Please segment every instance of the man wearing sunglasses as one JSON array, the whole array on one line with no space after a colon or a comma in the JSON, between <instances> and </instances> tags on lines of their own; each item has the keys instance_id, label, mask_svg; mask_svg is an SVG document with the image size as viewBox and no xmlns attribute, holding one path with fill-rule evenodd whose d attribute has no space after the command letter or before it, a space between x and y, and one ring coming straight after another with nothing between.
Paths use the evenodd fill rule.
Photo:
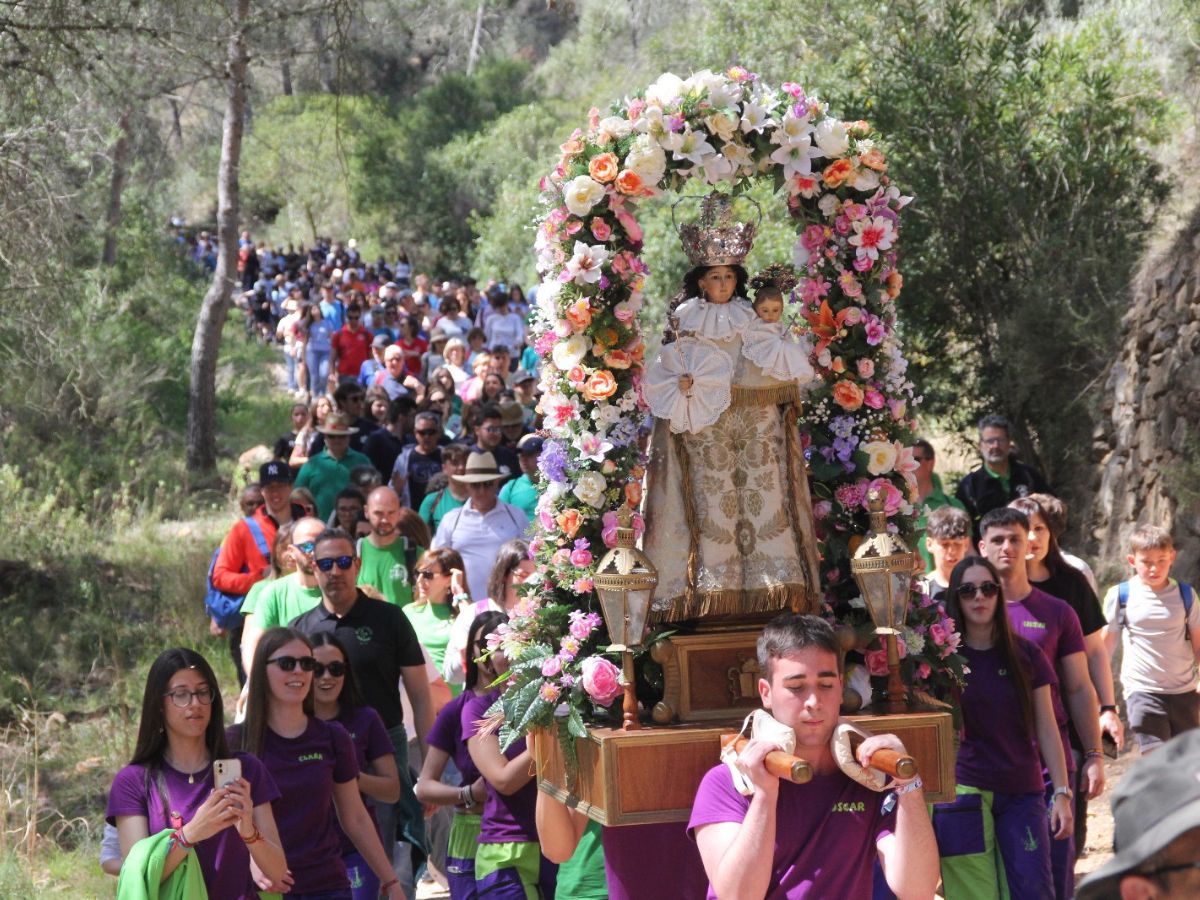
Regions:
<instances>
[{"instance_id":1,"label":"man wearing sunglasses","mask_svg":"<svg viewBox=\"0 0 1200 900\"><path fill-rule=\"evenodd\" d=\"M1030 583L1027 572L1029 520L1021 510L1003 506L986 513L980 523L980 553L991 562L1000 575L1008 616L1014 632L1038 645L1058 675L1059 683L1051 686L1052 699L1073 789L1086 790L1089 800L1102 793L1105 780L1101 740L1099 702L1088 671L1085 642L1078 615L1066 602L1043 592ZM1076 852L1073 836L1064 841L1051 841L1051 857L1057 898L1063 900L1073 895L1073 874ZM1085 749L1083 766L1077 765L1069 739L1069 725L1073 725Z\"/></svg>"},{"instance_id":2,"label":"man wearing sunglasses","mask_svg":"<svg viewBox=\"0 0 1200 900\"><path fill-rule=\"evenodd\" d=\"M408 739L404 725L400 689L401 683L411 706L421 754L425 753L425 737L434 720L424 655L414 630L399 606L367 596L356 585L360 567L353 538L342 529L328 528L315 537L312 560L322 597L320 604L289 623L308 636L323 632L335 633L346 648L348 660L367 703L378 712L392 740L401 784L401 799L395 804L376 804L376 812L385 850L393 861L398 830L410 843L425 848L423 815L414 795L408 760ZM411 882L411 873L406 870L397 874Z\"/></svg>"},{"instance_id":3,"label":"man wearing sunglasses","mask_svg":"<svg viewBox=\"0 0 1200 900\"><path fill-rule=\"evenodd\" d=\"M255 599L253 607L243 606L244 620L241 651L243 664L248 672L258 641L268 628L286 625L295 618L318 605L321 599L321 593L317 583L312 558L315 539L325 530L325 524L317 518L307 517L295 522L290 545L285 552L288 562L295 566L294 571L269 583Z\"/></svg>"},{"instance_id":4,"label":"man wearing sunglasses","mask_svg":"<svg viewBox=\"0 0 1200 900\"><path fill-rule=\"evenodd\" d=\"M401 504L413 510L419 509L425 497L430 479L442 470L442 458L439 444L444 438L442 431L441 418L437 412L423 411L416 414L414 422L415 445L405 445L397 457L391 471L391 485L399 495Z\"/></svg>"}]
</instances>

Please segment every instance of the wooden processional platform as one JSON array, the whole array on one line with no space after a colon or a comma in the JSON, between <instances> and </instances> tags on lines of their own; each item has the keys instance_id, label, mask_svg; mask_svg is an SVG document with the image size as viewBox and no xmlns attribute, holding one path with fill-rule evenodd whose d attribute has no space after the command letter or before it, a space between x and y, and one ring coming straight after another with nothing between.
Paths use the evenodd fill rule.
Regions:
<instances>
[{"instance_id":1,"label":"wooden processional platform","mask_svg":"<svg viewBox=\"0 0 1200 900\"><path fill-rule=\"evenodd\" d=\"M537 741L537 787L603 825L612 826L687 821L701 777L719 761L721 735L740 731L746 714L761 706L756 688L758 673L755 646L761 626L673 636L653 646L652 655L664 668L665 699L653 709L654 723L632 732L609 728L590 728L588 737L576 740L578 768L569 770L557 740ZM895 715L872 715L868 712L844 717L871 733L896 733L917 763L930 802L954 800L955 738L951 714L943 711L921 711Z\"/></svg>"}]
</instances>

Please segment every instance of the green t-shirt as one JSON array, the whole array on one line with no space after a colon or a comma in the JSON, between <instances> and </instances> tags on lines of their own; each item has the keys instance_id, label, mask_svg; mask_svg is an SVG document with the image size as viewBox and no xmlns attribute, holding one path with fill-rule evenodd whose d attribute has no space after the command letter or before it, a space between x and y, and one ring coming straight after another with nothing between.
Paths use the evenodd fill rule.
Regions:
<instances>
[{"instance_id":1,"label":"green t-shirt","mask_svg":"<svg viewBox=\"0 0 1200 900\"><path fill-rule=\"evenodd\" d=\"M258 599L254 612L257 621L264 630L272 627L289 625L295 618L312 609L321 602L321 593L319 587L307 588L299 582L299 573L294 572L282 578L269 582L270 588L263 590Z\"/></svg>"},{"instance_id":2,"label":"green t-shirt","mask_svg":"<svg viewBox=\"0 0 1200 900\"><path fill-rule=\"evenodd\" d=\"M419 641L428 651L438 671L442 671L445 656L452 629L451 607L447 604L433 603L411 604L404 607L403 611L411 623ZM461 692L462 686L452 686L452 693L455 697Z\"/></svg>"},{"instance_id":3,"label":"green t-shirt","mask_svg":"<svg viewBox=\"0 0 1200 900\"><path fill-rule=\"evenodd\" d=\"M500 500L518 507L525 511L531 522L535 517L538 498L537 488L531 481L527 475L523 474L518 478L510 481L504 485L499 496Z\"/></svg>"},{"instance_id":4,"label":"green t-shirt","mask_svg":"<svg viewBox=\"0 0 1200 900\"><path fill-rule=\"evenodd\" d=\"M419 515L430 525L432 533L436 533L438 527L443 517L451 511L465 505L465 500L459 500L454 497L448 488L428 494L424 499L419 510Z\"/></svg>"},{"instance_id":5,"label":"green t-shirt","mask_svg":"<svg viewBox=\"0 0 1200 900\"><path fill-rule=\"evenodd\" d=\"M383 548L376 547L368 538L363 538L358 542L361 565L357 581L358 585L369 585L375 587L388 602L403 607L412 602L413 594L411 583L412 573L410 569L420 551L409 555L407 539L402 536Z\"/></svg>"},{"instance_id":6,"label":"green t-shirt","mask_svg":"<svg viewBox=\"0 0 1200 900\"><path fill-rule=\"evenodd\" d=\"M556 896L569 897L573 900L607 900L608 895L602 840L602 827L596 821L589 821L574 853L568 861L560 865L557 878Z\"/></svg>"},{"instance_id":7,"label":"green t-shirt","mask_svg":"<svg viewBox=\"0 0 1200 900\"><path fill-rule=\"evenodd\" d=\"M245 596L241 605L240 611L243 616L249 616L255 609L259 599L265 590L270 586L274 584L275 579L263 579L253 584L249 591Z\"/></svg>"},{"instance_id":8,"label":"green t-shirt","mask_svg":"<svg viewBox=\"0 0 1200 900\"><path fill-rule=\"evenodd\" d=\"M350 472L355 468L362 466L372 467L371 460L365 455L352 449L348 449L342 459L336 459L329 454L328 450L323 450L308 460L301 468L295 480L294 488L305 487L313 493L319 518L327 521L335 508L337 494L350 484Z\"/></svg>"}]
</instances>

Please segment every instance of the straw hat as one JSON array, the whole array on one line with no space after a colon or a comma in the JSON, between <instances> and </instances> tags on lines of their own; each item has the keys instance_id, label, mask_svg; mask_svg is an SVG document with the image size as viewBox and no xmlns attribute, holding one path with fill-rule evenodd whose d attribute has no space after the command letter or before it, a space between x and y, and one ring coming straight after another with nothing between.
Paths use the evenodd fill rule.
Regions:
<instances>
[{"instance_id":1,"label":"straw hat","mask_svg":"<svg viewBox=\"0 0 1200 900\"><path fill-rule=\"evenodd\" d=\"M468 457L464 473L460 475L451 475L452 480L462 483L480 483L507 478L506 474L500 471L494 456L491 452L471 452Z\"/></svg>"},{"instance_id":2,"label":"straw hat","mask_svg":"<svg viewBox=\"0 0 1200 900\"><path fill-rule=\"evenodd\" d=\"M352 426L352 420L347 416L339 414L333 414L328 417L325 424L317 428L317 431L326 436L348 436L359 433L359 428Z\"/></svg>"}]
</instances>

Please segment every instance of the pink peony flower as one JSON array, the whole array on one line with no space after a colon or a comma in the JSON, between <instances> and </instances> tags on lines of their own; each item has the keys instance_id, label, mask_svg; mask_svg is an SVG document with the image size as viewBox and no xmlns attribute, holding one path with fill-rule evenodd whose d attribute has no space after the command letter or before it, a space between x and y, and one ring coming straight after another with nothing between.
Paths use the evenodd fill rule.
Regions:
<instances>
[{"instance_id":1,"label":"pink peony flower","mask_svg":"<svg viewBox=\"0 0 1200 900\"><path fill-rule=\"evenodd\" d=\"M572 565L578 568L585 568L593 563L593 555L588 549L579 549L573 551L570 555L570 561Z\"/></svg>"},{"instance_id":2,"label":"pink peony flower","mask_svg":"<svg viewBox=\"0 0 1200 900\"><path fill-rule=\"evenodd\" d=\"M546 677L552 677L559 674L562 669L562 660L556 656L552 656L543 661L541 668L541 674Z\"/></svg>"},{"instance_id":3,"label":"pink peony flower","mask_svg":"<svg viewBox=\"0 0 1200 900\"><path fill-rule=\"evenodd\" d=\"M885 649L868 651L864 654L868 672L872 676L886 676L888 672L887 654Z\"/></svg>"},{"instance_id":4,"label":"pink peony flower","mask_svg":"<svg viewBox=\"0 0 1200 900\"><path fill-rule=\"evenodd\" d=\"M862 492L862 505L865 509L867 502L867 498L871 489L882 491L885 497L885 511L888 516L893 516L897 513L904 498L900 490L887 477L879 477L870 482Z\"/></svg>"},{"instance_id":5,"label":"pink peony flower","mask_svg":"<svg viewBox=\"0 0 1200 900\"><path fill-rule=\"evenodd\" d=\"M869 271L872 267L873 263L870 258L856 258L852 264L853 269L859 273Z\"/></svg>"},{"instance_id":6,"label":"pink peony flower","mask_svg":"<svg viewBox=\"0 0 1200 900\"><path fill-rule=\"evenodd\" d=\"M885 398L879 391L869 387L864 393L864 404L873 409L882 409L885 404Z\"/></svg>"},{"instance_id":7,"label":"pink peony flower","mask_svg":"<svg viewBox=\"0 0 1200 900\"><path fill-rule=\"evenodd\" d=\"M585 692L599 705L607 707L622 694L620 671L613 663L601 657L593 656L583 660L581 667L582 671L582 681Z\"/></svg>"}]
</instances>

